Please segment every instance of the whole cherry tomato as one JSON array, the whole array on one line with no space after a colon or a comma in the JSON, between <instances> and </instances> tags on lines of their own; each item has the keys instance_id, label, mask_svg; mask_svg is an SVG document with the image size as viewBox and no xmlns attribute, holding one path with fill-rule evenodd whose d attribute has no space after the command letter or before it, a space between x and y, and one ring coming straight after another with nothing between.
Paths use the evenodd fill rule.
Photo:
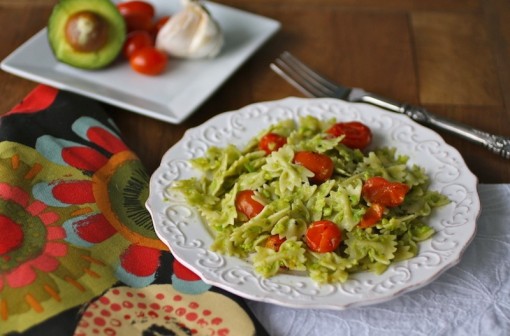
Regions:
<instances>
[{"instance_id":1,"label":"whole cherry tomato","mask_svg":"<svg viewBox=\"0 0 510 336\"><path fill-rule=\"evenodd\" d=\"M341 143L348 147L355 149L363 149L371 143L372 139L372 133L370 129L365 125L360 122L354 121L352 122L340 122L335 124L329 128L326 132L330 134L335 137L345 135L345 136Z\"/></svg>"},{"instance_id":2,"label":"whole cherry tomato","mask_svg":"<svg viewBox=\"0 0 510 336\"><path fill-rule=\"evenodd\" d=\"M135 13L133 14L129 14L123 15L126 26L128 32L138 31L139 30L143 30L149 32L150 32L153 26L152 18L149 16L145 14L139 14Z\"/></svg>"},{"instance_id":3,"label":"whole cherry tomato","mask_svg":"<svg viewBox=\"0 0 510 336\"><path fill-rule=\"evenodd\" d=\"M151 33L155 36L158 34L160 29L167 23L170 18L170 16L164 16L160 18L153 24L151 31Z\"/></svg>"},{"instance_id":4,"label":"whole cherry tomato","mask_svg":"<svg viewBox=\"0 0 510 336\"><path fill-rule=\"evenodd\" d=\"M327 180L331 177L333 173L334 167L333 161L327 155L309 151L301 151L295 153L294 159L294 163L299 164L303 166L315 174L311 179L312 182L317 183L321 183Z\"/></svg>"},{"instance_id":5,"label":"whole cherry tomato","mask_svg":"<svg viewBox=\"0 0 510 336\"><path fill-rule=\"evenodd\" d=\"M153 19L155 14L155 10L153 6L149 3L144 1L128 1L117 4L117 7L120 13L123 17L127 27L127 31L130 32L138 30L144 30L150 32L153 26Z\"/></svg>"},{"instance_id":6,"label":"whole cherry tomato","mask_svg":"<svg viewBox=\"0 0 510 336\"><path fill-rule=\"evenodd\" d=\"M150 46L138 50L133 53L130 58L130 64L133 69L138 72L143 74L150 75L156 75L161 73L165 70L168 60L167 55L163 52L154 47Z\"/></svg>"},{"instance_id":7,"label":"whole cherry tomato","mask_svg":"<svg viewBox=\"0 0 510 336\"><path fill-rule=\"evenodd\" d=\"M153 39L151 35L146 31L141 30L137 30L132 32L128 34L123 47L123 54L128 60L132 56L134 52L146 47L153 46Z\"/></svg>"},{"instance_id":8,"label":"whole cherry tomato","mask_svg":"<svg viewBox=\"0 0 510 336\"><path fill-rule=\"evenodd\" d=\"M117 4L117 7L121 15L141 14L149 16L152 20L155 14L155 9L153 5L147 2L143 1L138 1L128 1L122 2Z\"/></svg>"},{"instance_id":9,"label":"whole cherry tomato","mask_svg":"<svg viewBox=\"0 0 510 336\"><path fill-rule=\"evenodd\" d=\"M367 210L361 220L359 224L360 228L368 228L373 226L378 222L380 221L383 215L385 208L384 206L376 203L373 203Z\"/></svg>"},{"instance_id":10,"label":"whole cherry tomato","mask_svg":"<svg viewBox=\"0 0 510 336\"><path fill-rule=\"evenodd\" d=\"M253 199L254 191L252 190L244 190L237 193L235 202L235 206L237 211L243 214L250 219L254 217L260 213L264 209L264 205Z\"/></svg>"},{"instance_id":11,"label":"whole cherry tomato","mask_svg":"<svg viewBox=\"0 0 510 336\"><path fill-rule=\"evenodd\" d=\"M273 235L271 235L266 241L265 246L266 248L270 248L276 251L277 252L279 251L280 247L286 240L286 237L280 238L281 237L277 234Z\"/></svg>"},{"instance_id":12,"label":"whole cherry tomato","mask_svg":"<svg viewBox=\"0 0 510 336\"><path fill-rule=\"evenodd\" d=\"M274 133L267 133L260 139L259 144L259 148L269 154L274 151L276 151L287 143L287 141L286 137L284 137L278 134Z\"/></svg>"},{"instance_id":13,"label":"whole cherry tomato","mask_svg":"<svg viewBox=\"0 0 510 336\"><path fill-rule=\"evenodd\" d=\"M405 196L409 190L409 186L403 183L395 182L391 182L382 177L377 176L368 179L364 184L362 188L362 195L369 203L376 203L386 207L394 207L400 205L404 200Z\"/></svg>"},{"instance_id":14,"label":"whole cherry tomato","mask_svg":"<svg viewBox=\"0 0 510 336\"><path fill-rule=\"evenodd\" d=\"M312 251L322 253L331 252L335 250L339 245L341 241L342 237L341 231L335 223L328 220L320 220L312 223L308 228L305 235L305 241L307 245Z\"/></svg>"}]
</instances>

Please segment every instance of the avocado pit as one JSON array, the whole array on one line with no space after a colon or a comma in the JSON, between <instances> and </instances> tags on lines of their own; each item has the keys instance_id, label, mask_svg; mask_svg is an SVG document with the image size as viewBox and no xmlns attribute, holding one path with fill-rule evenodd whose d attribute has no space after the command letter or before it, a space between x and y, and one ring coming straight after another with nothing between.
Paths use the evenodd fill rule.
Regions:
<instances>
[{"instance_id":1,"label":"avocado pit","mask_svg":"<svg viewBox=\"0 0 510 336\"><path fill-rule=\"evenodd\" d=\"M80 11L70 16L66 23L65 30L65 37L70 46L76 51L81 52L94 52L102 49L104 45L108 42L108 32L109 28L106 20L98 14L88 10Z\"/></svg>"}]
</instances>

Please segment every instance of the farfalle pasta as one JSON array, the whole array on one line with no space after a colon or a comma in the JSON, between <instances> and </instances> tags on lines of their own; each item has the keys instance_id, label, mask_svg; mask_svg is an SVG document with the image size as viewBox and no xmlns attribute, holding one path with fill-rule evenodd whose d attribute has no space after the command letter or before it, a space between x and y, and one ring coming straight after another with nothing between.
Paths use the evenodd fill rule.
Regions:
<instances>
[{"instance_id":1,"label":"farfalle pasta","mask_svg":"<svg viewBox=\"0 0 510 336\"><path fill-rule=\"evenodd\" d=\"M435 233L426 220L434 208L449 203L448 197L429 189L428 177L422 168L408 163L409 157L397 154L395 148L377 148L377 144L372 144L372 150L347 147L343 142L345 135L333 136L327 132L337 120L323 121L308 115L298 121L286 120L271 126L252 139L242 150L232 145L223 148L211 147L204 157L192 159L192 165L202 172L201 177L178 181L171 187L182 193L189 204L195 207L215 236L210 249L219 253L245 259L253 263L255 271L265 277L270 277L280 272L303 272L319 283L336 283L346 281L352 273L364 271L382 273L394 262L414 257L419 253L419 242L428 239ZM318 173L312 168L295 160L296 154L304 152L328 157L332 165L331 177L319 182L312 178ZM270 151L260 149L260 141L268 133L286 139ZM380 201L379 195L396 196L394 190L403 190L397 203ZM366 191L371 183L384 183L386 195L377 190L371 194ZM246 191L250 193L248 203L239 205L239 194ZM320 228L319 233L310 234L312 225ZM252 205L259 205L254 213ZM313 239L320 239L315 245ZM331 241L326 240L331 235Z\"/></svg>"}]
</instances>

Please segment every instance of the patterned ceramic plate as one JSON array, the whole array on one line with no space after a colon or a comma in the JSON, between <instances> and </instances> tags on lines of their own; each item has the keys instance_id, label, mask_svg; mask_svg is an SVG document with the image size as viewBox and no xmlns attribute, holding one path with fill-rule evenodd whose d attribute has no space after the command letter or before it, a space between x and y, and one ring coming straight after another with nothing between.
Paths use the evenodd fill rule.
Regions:
<instances>
[{"instance_id":1,"label":"patterned ceramic plate","mask_svg":"<svg viewBox=\"0 0 510 336\"><path fill-rule=\"evenodd\" d=\"M171 249L177 259L201 276L204 281L250 299L294 307L338 309L384 301L428 283L445 270L458 263L463 252L474 236L480 207L476 177L470 172L458 151L446 144L438 134L418 124L406 117L363 104L353 104L333 99L309 99L289 98L279 101L260 103L248 106L240 110L219 115L200 126L188 131L183 138L164 155L161 165L153 175L150 182L150 196L146 204L152 216L157 234ZM370 126L374 134L373 145L396 147L398 152L410 157L410 163L422 166L430 176L431 188L448 196L452 201L449 205L435 210L429 220L437 232L430 240L421 243L419 256L393 264L381 275L366 273L355 274L346 283L331 285L317 285L308 277L290 274L281 274L268 279L263 278L255 273L250 263L237 258L223 256L208 250L213 238L196 211L177 195L168 192L168 187L173 181L198 176L198 172L192 169L189 163L190 159L202 156L210 146L223 147L230 143L243 147L249 140L271 124L290 118L296 119L305 115L312 115L324 119L335 118L340 121L359 120Z\"/></svg>"}]
</instances>

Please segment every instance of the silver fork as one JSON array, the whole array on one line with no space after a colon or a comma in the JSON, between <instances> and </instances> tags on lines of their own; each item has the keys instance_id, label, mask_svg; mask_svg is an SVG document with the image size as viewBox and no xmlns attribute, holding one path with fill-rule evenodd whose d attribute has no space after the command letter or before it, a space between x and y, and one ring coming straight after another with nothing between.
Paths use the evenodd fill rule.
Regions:
<instances>
[{"instance_id":1,"label":"silver fork","mask_svg":"<svg viewBox=\"0 0 510 336\"><path fill-rule=\"evenodd\" d=\"M510 138L485 132L461 123L443 118L428 112L425 108L397 102L365 91L359 88L351 88L345 87L328 79L324 76L313 70L298 59L289 52L284 52L270 65L271 69L304 94L309 97L329 97L336 98L352 102L359 102L371 104L393 112L401 113L422 124L444 130L468 140L483 146L494 153L499 155L510 160Z\"/></svg>"}]
</instances>

